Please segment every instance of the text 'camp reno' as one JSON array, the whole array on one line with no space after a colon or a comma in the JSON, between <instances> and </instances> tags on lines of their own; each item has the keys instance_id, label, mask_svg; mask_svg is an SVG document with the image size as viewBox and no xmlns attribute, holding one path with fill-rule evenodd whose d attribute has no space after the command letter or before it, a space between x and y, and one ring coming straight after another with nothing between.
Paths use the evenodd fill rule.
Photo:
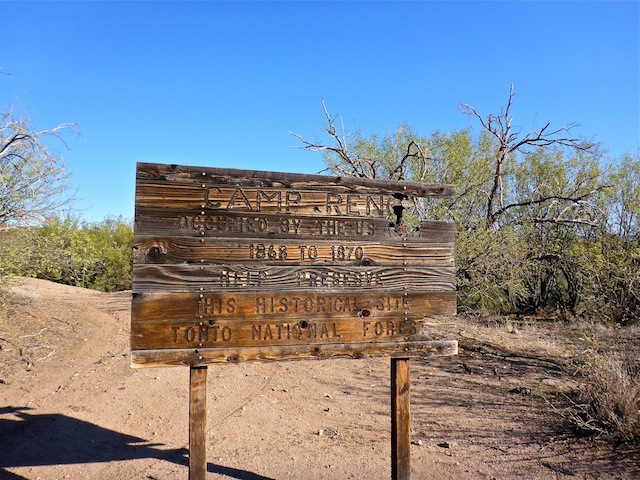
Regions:
<instances>
[{"instance_id":1,"label":"text 'camp reno'","mask_svg":"<svg viewBox=\"0 0 640 480\"><path fill-rule=\"evenodd\" d=\"M235 187L235 188L212 186L205 189L204 200L205 208L220 210L231 210L256 212L295 213L312 205L314 213L332 215L375 217L386 217L393 213L393 206L397 204L398 200L392 196L381 195L289 190L271 190Z\"/></svg>"}]
</instances>

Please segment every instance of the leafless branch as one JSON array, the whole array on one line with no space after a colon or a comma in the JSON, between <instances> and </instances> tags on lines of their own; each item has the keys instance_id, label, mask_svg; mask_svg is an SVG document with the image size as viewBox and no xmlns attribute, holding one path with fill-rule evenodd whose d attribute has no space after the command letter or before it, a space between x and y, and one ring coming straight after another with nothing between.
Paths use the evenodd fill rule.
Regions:
<instances>
[{"instance_id":1,"label":"leafless branch","mask_svg":"<svg viewBox=\"0 0 640 480\"><path fill-rule=\"evenodd\" d=\"M419 144L412 140L407 146L406 152L399 162L396 168L391 173L390 178L398 180L404 180L406 171L407 162L411 159L424 159L426 158L422 149ZM411 152L413 147L417 152Z\"/></svg>"},{"instance_id":2,"label":"leafless branch","mask_svg":"<svg viewBox=\"0 0 640 480\"><path fill-rule=\"evenodd\" d=\"M596 221L582 218L578 218L566 219L555 217L553 218L545 217L543 218L535 218L531 219L532 222L540 224L545 223L550 223L560 225L583 225L595 228L600 224Z\"/></svg>"},{"instance_id":3,"label":"leafless branch","mask_svg":"<svg viewBox=\"0 0 640 480\"><path fill-rule=\"evenodd\" d=\"M68 193L68 181L69 177L64 168L61 155L49 146L49 139L54 138L68 149L68 144L62 135L63 131L74 131L74 124L62 124L50 130L35 131L30 129L26 118L14 118L12 112L2 112L0 116L1 121L0 132L0 175L2 179L0 186L0 224L24 223L33 220L37 220L51 214L58 208L69 205L73 200L73 193Z\"/></svg>"},{"instance_id":4,"label":"leafless branch","mask_svg":"<svg viewBox=\"0 0 640 480\"><path fill-rule=\"evenodd\" d=\"M338 133L335 123L338 116L332 116L328 111L323 98L322 103L326 124L323 124L323 129L330 139L333 145L328 145L315 141L310 141L306 139L299 134L289 131L289 133L297 138L303 145L290 147L312 152L330 152L338 156L347 168L345 168L337 162L331 162L330 168L341 174L363 178L377 178L377 160L373 159L354 158L348 150L347 133L341 119L341 133Z\"/></svg>"},{"instance_id":5,"label":"leafless branch","mask_svg":"<svg viewBox=\"0 0 640 480\"><path fill-rule=\"evenodd\" d=\"M505 206L493 213L493 217L492 220L494 221L501 215L514 208L532 206L554 201L568 202L569 205L562 210L560 216L574 206L583 206L586 199L605 189L610 188L609 186L600 186L600 187L580 195L572 196L550 195L545 196L520 202L515 202ZM553 219L553 223L577 223L590 224L594 222L581 221L575 222L565 219L561 219L560 217ZM533 220L537 223L541 223L546 220L539 218ZM597 222L596 222L591 226L597 226Z\"/></svg>"},{"instance_id":6,"label":"leafless branch","mask_svg":"<svg viewBox=\"0 0 640 480\"><path fill-rule=\"evenodd\" d=\"M550 123L545 124L541 129L532 131L523 136L520 135L520 129L513 129L512 125L511 110L515 93L513 84L511 84L506 107L501 111L500 115L489 114L485 117L479 114L475 108L467 104L460 104L459 108L463 114L478 121L484 130L491 134L498 141L498 150L495 157L492 185L487 194L486 217L487 225L492 226L502 214L512 208L525 205L517 204L504 205L504 195L503 178L505 165L516 152L528 153L529 148L546 148L556 146L567 147L578 151L589 152L594 150L599 144L569 135L570 131L578 125L574 123L557 129L550 129ZM531 205L537 203L541 203L551 198L533 200L524 203ZM568 197L567 201L574 201Z\"/></svg>"}]
</instances>

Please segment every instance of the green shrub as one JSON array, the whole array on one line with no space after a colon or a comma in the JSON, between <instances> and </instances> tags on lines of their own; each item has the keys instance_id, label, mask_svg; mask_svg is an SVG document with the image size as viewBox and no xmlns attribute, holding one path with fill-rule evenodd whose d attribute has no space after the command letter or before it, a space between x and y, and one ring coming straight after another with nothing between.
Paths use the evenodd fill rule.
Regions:
<instances>
[{"instance_id":1,"label":"green shrub","mask_svg":"<svg viewBox=\"0 0 640 480\"><path fill-rule=\"evenodd\" d=\"M71 217L51 217L40 227L15 229L3 237L3 251L0 261L0 274L5 275L15 275L35 277L59 283L104 291L117 291L131 288L133 234L131 225L119 218L108 218L101 222L90 223L80 221Z\"/></svg>"}]
</instances>

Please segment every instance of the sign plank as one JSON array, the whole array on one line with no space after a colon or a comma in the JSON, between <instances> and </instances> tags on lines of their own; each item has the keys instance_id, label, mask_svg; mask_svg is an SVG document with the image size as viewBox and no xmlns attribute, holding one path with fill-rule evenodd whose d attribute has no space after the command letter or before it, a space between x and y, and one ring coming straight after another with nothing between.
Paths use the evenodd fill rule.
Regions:
<instances>
[{"instance_id":1,"label":"sign plank","mask_svg":"<svg viewBox=\"0 0 640 480\"><path fill-rule=\"evenodd\" d=\"M458 351L457 340L433 340L428 336L414 341L374 343L364 343L352 345L342 343L338 344L316 345L301 344L297 345L232 348L214 348L167 350L138 350L132 351L132 363L138 367L173 366L187 366L199 364L228 363L236 363L248 361L274 361L308 359L351 358L363 358L369 356L385 355L404 358L409 354L414 355L434 355L441 356L456 355Z\"/></svg>"},{"instance_id":2,"label":"sign plank","mask_svg":"<svg viewBox=\"0 0 640 480\"><path fill-rule=\"evenodd\" d=\"M272 243L271 239L260 240L192 238L150 238L139 235L134 241L134 260L135 264L152 263L195 263L199 264L212 263L260 263L274 265L349 265L358 266L381 265L453 265L454 259L453 246L448 244L424 244L416 242L355 242L349 241L337 242L322 240L312 242L293 240Z\"/></svg>"},{"instance_id":3,"label":"sign plank","mask_svg":"<svg viewBox=\"0 0 640 480\"><path fill-rule=\"evenodd\" d=\"M265 360L343 356L417 354L430 349L424 317L455 313L454 225L440 221L422 221L417 229L407 231L402 214L413 196L439 198L453 196L452 186L323 176L150 164L137 164L131 344L131 366L139 367L186 363L193 366L241 360Z\"/></svg>"},{"instance_id":4,"label":"sign plank","mask_svg":"<svg viewBox=\"0 0 640 480\"><path fill-rule=\"evenodd\" d=\"M275 189L205 184L198 185L184 184L161 184L140 182L136 191L136 203L142 207L196 209L198 208L215 211L309 215L350 216L369 218L384 218L394 214L394 208L402 205L402 200L407 197L403 194L390 195L362 192L338 192L334 190L309 190Z\"/></svg>"},{"instance_id":5,"label":"sign plank","mask_svg":"<svg viewBox=\"0 0 640 480\"><path fill-rule=\"evenodd\" d=\"M139 235L156 236L232 237L241 238L303 239L384 240L400 238L394 222L396 218L365 218L341 216L309 215L277 215L265 213L255 213L193 209L182 209L145 207L139 206L136 212L136 230ZM415 240L424 243L453 243L454 239L453 223L442 221L422 221L416 231L404 237L409 241Z\"/></svg>"},{"instance_id":6,"label":"sign plank","mask_svg":"<svg viewBox=\"0 0 640 480\"><path fill-rule=\"evenodd\" d=\"M242 292L266 290L284 292L297 291L304 289L315 292L333 292L379 290L383 288L410 289L414 292L426 290L431 291L455 291L455 285L452 280L455 273L453 266L384 267L306 266L274 266L237 264L201 265L177 264L142 264L134 266L134 290L139 293L163 292L169 289L174 292Z\"/></svg>"},{"instance_id":7,"label":"sign plank","mask_svg":"<svg viewBox=\"0 0 640 480\"><path fill-rule=\"evenodd\" d=\"M434 291L414 292L380 291L329 293L322 293L305 291L280 293L267 291L248 293L204 293L198 294L169 292L148 294L134 293L132 301L132 325L139 323L159 322L170 323L177 320L263 319L274 318L293 320L302 316L321 319L336 318L354 318L367 317L380 318L414 316L426 316L455 314L455 291Z\"/></svg>"},{"instance_id":8,"label":"sign plank","mask_svg":"<svg viewBox=\"0 0 640 480\"><path fill-rule=\"evenodd\" d=\"M185 348L201 348L293 345L366 342L373 343L395 340L408 340L422 329L421 321L409 319L404 320L395 318L386 320L364 319L359 320L341 319L321 320L310 319L291 322L276 320L220 320L211 322L175 321L168 325L160 323L137 323L132 328L132 345L137 349L158 349L170 344L176 349Z\"/></svg>"},{"instance_id":9,"label":"sign plank","mask_svg":"<svg viewBox=\"0 0 640 480\"><path fill-rule=\"evenodd\" d=\"M241 187L282 188L293 190L307 189L326 190L328 186L335 192L355 192L381 194L396 193L403 193L410 196L423 197L451 198L456 194L453 185L433 185L417 183L335 176L299 174L290 173L188 166L171 164L137 163L136 179L138 184L145 182L160 184L197 184L232 185Z\"/></svg>"}]
</instances>

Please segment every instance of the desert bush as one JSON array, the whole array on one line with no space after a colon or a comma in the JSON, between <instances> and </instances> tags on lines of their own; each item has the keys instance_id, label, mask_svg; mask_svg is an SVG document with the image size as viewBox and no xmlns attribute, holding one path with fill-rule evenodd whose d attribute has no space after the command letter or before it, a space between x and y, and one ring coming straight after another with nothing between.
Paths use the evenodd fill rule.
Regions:
<instances>
[{"instance_id":1,"label":"desert bush","mask_svg":"<svg viewBox=\"0 0 640 480\"><path fill-rule=\"evenodd\" d=\"M637 358L628 353L610 353L601 354L597 353L589 353L579 369L583 383L573 404L573 411L570 418L574 425L578 428L589 433L607 434L623 441L640 442L640 366Z\"/></svg>"},{"instance_id":2,"label":"desert bush","mask_svg":"<svg viewBox=\"0 0 640 480\"><path fill-rule=\"evenodd\" d=\"M593 240L573 247L581 253L576 256L576 265L580 271L580 282L588 297L584 299L585 308L593 312L599 312L606 321L611 324L625 325L636 323L640 320L640 238L630 242L625 241L620 235L603 234Z\"/></svg>"},{"instance_id":3,"label":"desert bush","mask_svg":"<svg viewBox=\"0 0 640 480\"><path fill-rule=\"evenodd\" d=\"M503 228L499 233L483 227L469 231L459 231L456 240L456 280L458 292L458 307L461 312L473 312L488 314L499 312L510 313L515 310L512 306L516 297L523 295L524 287L521 281L525 251L512 230Z\"/></svg>"},{"instance_id":4,"label":"desert bush","mask_svg":"<svg viewBox=\"0 0 640 480\"><path fill-rule=\"evenodd\" d=\"M108 218L101 222L85 222L69 217L53 217L48 219L43 226L17 229L10 234L5 235L3 241L3 251L0 257L0 273L5 276L10 275L28 276L53 281L59 283L104 291L117 291L131 288L133 234L131 225L119 218Z\"/></svg>"},{"instance_id":5,"label":"desert bush","mask_svg":"<svg viewBox=\"0 0 640 480\"><path fill-rule=\"evenodd\" d=\"M132 270L133 231L131 225L120 218L108 218L100 222L86 225L91 242L98 253L99 263L98 261L99 271L90 287L102 291L116 291L131 289Z\"/></svg>"},{"instance_id":6,"label":"desert bush","mask_svg":"<svg viewBox=\"0 0 640 480\"><path fill-rule=\"evenodd\" d=\"M9 278L15 275L19 275L24 269L23 268L28 262L29 249L24 247L25 243L29 241L30 237L29 227L13 227L9 228L0 229L0 285L4 285Z\"/></svg>"}]
</instances>

